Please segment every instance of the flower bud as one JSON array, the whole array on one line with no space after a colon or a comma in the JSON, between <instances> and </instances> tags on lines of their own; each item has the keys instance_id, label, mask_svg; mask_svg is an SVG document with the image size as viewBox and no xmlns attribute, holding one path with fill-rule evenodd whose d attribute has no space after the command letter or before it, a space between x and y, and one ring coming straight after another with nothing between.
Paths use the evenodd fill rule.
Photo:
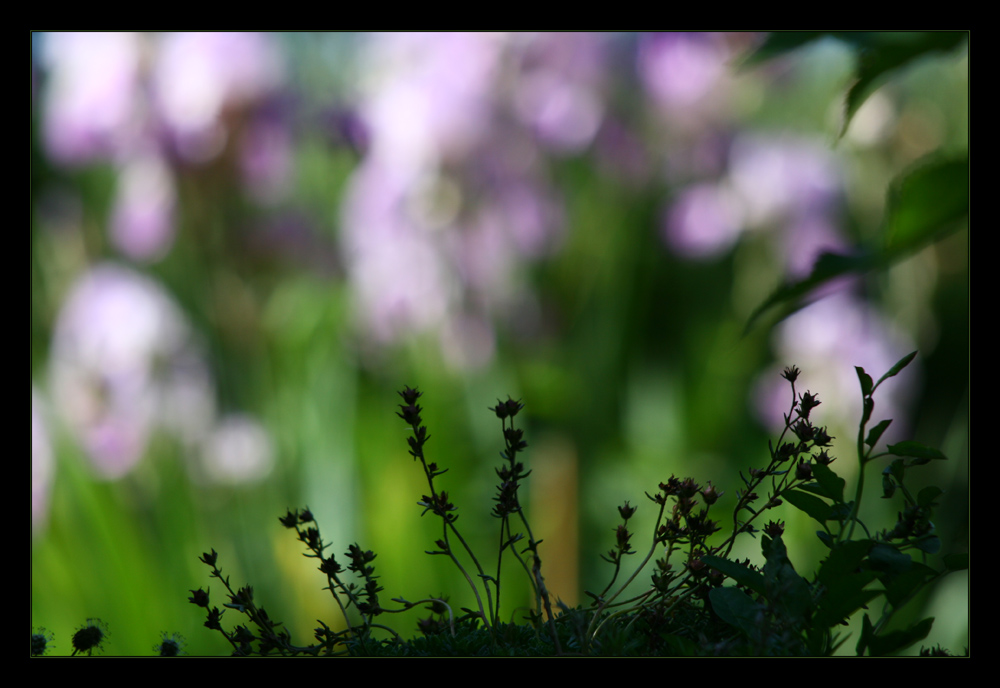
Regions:
<instances>
[{"instance_id":1,"label":"flower bud","mask_svg":"<svg viewBox=\"0 0 1000 688\"><path fill-rule=\"evenodd\" d=\"M637 509L637 507L630 506L628 500L623 505L618 507L619 512L622 518L627 521L629 519L630 519Z\"/></svg>"},{"instance_id":2,"label":"flower bud","mask_svg":"<svg viewBox=\"0 0 1000 688\"><path fill-rule=\"evenodd\" d=\"M713 505L725 492L717 490L709 481L706 486L707 487L702 488L701 493L707 505Z\"/></svg>"},{"instance_id":3,"label":"flower bud","mask_svg":"<svg viewBox=\"0 0 1000 688\"><path fill-rule=\"evenodd\" d=\"M194 594L189 599L190 602L198 606L207 608L209 603L209 593L201 589L190 591Z\"/></svg>"},{"instance_id":4,"label":"flower bud","mask_svg":"<svg viewBox=\"0 0 1000 688\"><path fill-rule=\"evenodd\" d=\"M783 521L770 521L764 529L764 533L772 537L777 537L783 534L785 525Z\"/></svg>"},{"instance_id":5,"label":"flower bud","mask_svg":"<svg viewBox=\"0 0 1000 688\"><path fill-rule=\"evenodd\" d=\"M812 477L812 468L811 464L800 462L796 468L796 480L810 480Z\"/></svg>"}]
</instances>

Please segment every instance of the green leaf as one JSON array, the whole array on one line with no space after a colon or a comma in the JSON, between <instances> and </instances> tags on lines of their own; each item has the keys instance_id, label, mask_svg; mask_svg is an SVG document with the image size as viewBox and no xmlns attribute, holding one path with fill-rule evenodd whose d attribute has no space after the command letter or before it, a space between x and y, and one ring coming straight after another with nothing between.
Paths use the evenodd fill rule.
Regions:
<instances>
[{"instance_id":1,"label":"green leaf","mask_svg":"<svg viewBox=\"0 0 1000 688\"><path fill-rule=\"evenodd\" d=\"M920 490L917 497L917 502L919 506L932 506L934 499L944 493L942 489L936 486L928 486Z\"/></svg>"},{"instance_id":2,"label":"green leaf","mask_svg":"<svg viewBox=\"0 0 1000 688\"><path fill-rule=\"evenodd\" d=\"M882 656L905 649L914 643L925 638L929 633L933 624L934 618L930 617L906 629L893 631L880 636L874 635L869 644L869 652L871 656Z\"/></svg>"},{"instance_id":3,"label":"green leaf","mask_svg":"<svg viewBox=\"0 0 1000 688\"><path fill-rule=\"evenodd\" d=\"M949 571L953 571L968 570L968 553L957 553L955 554L950 554L943 557L943 562Z\"/></svg>"},{"instance_id":4,"label":"green leaf","mask_svg":"<svg viewBox=\"0 0 1000 688\"><path fill-rule=\"evenodd\" d=\"M662 654L662 656L675 657L697 657L701 648L696 642L682 636L661 633L660 636L666 646L666 650Z\"/></svg>"},{"instance_id":5,"label":"green leaf","mask_svg":"<svg viewBox=\"0 0 1000 688\"><path fill-rule=\"evenodd\" d=\"M857 68L857 80L847 94L845 106L845 120L841 135L845 131L851 120L865 100L884 82L891 73L932 52L952 50L962 44L967 36L967 32L880 32L863 35L857 43L862 45L867 44L859 53Z\"/></svg>"},{"instance_id":6,"label":"green leaf","mask_svg":"<svg viewBox=\"0 0 1000 688\"><path fill-rule=\"evenodd\" d=\"M873 386L872 378L864 371L863 367L855 366L864 398L870 396Z\"/></svg>"},{"instance_id":7,"label":"green leaf","mask_svg":"<svg viewBox=\"0 0 1000 688\"><path fill-rule=\"evenodd\" d=\"M804 483L797 486L797 489L826 498L830 498L826 490L817 482L812 482L808 483Z\"/></svg>"},{"instance_id":8,"label":"green leaf","mask_svg":"<svg viewBox=\"0 0 1000 688\"><path fill-rule=\"evenodd\" d=\"M750 636L756 628L756 619L759 607L753 600L742 591L734 587L713 588L709 594L713 610L725 621L731 625L741 629Z\"/></svg>"},{"instance_id":9,"label":"green leaf","mask_svg":"<svg viewBox=\"0 0 1000 688\"><path fill-rule=\"evenodd\" d=\"M764 577L760 572L752 570L743 565L736 563L724 558L713 555L707 555L700 558L704 563L728 576L740 584L748 587L759 594L764 594L765 587L764 582Z\"/></svg>"},{"instance_id":10,"label":"green leaf","mask_svg":"<svg viewBox=\"0 0 1000 688\"><path fill-rule=\"evenodd\" d=\"M894 459L883 471L883 475L892 475L900 483L902 483L904 478L906 465L904 459Z\"/></svg>"},{"instance_id":11,"label":"green leaf","mask_svg":"<svg viewBox=\"0 0 1000 688\"><path fill-rule=\"evenodd\" d=\"M822 524L831 518L831 508L828 504L817 497L801 491L795 490L790 490L782 493L781 497L794 506Z\"/></svg>"},{"instance_id":12,"label":"green leaf","mask_svg":"<svg viewBox=\"0 0 1000 688\"><path fill-rule=\"evenodd\" d=\"M889 453L897 456L910 457L927 460L945 460L947 457L938 450L914 441L904 441L887 447ZM927 463L925 461L920 463Z\"/></svg>"},{"instance_id":13,"label":"green leaf","mask_svg":"<svg viewBox=\"0 0 1000 688\"><path fill-rule=\"evenodd\" d=\"M813 475L824 491L826 496L837 503L843 503L844 499L843 492L846 484L844 479L838 476L829 466L818 463L814 463L812 466Z\"/></svg>"},{"instance_id":14,"label":"green leaf","mask_svg":"<svg viewBox=\"0 0 1000 688\"><path fill-rule=\"evenodd\" d=\"M929 554L934 554L941 550L941 541L939 537L931 535L920 539L914 542L914 545L919 549Z\"/></svg>"},{"instance_id":15,"label":"green leaf","mask_svg":"<svg viewBox=\"0 0 1000 688\"><path fill-rule=\"evenodd\" d=\"M742 61L739 68L749 68L796 50L814 41L830 36L831 32L819 31L804 32L796 31L771 32L762 43Z\"/></svg>"},{"instance_id":16,"label":"green leaf","mask_svg":"<svg viewBox=\"0 0 1000 688\"><path fill-rule=\"evenodd\" d=\"M929 567L919 564L914 564L910 570L895 577L885 590L886 598L894 607L898 607L904 603L910 595L920 588L926 580L934 576L936 572Z\"/></svg>"},{"instance_id":17,"label":"green leaf","mask_svg":"<svg viewBox=\"0 0 1000 688\"><path fill-rule=\"evenodd\" d=\"M866 425L869 420L870 420L871 414L874 408L874 399L870 397L864 398L863 409L863 415L861 421L862 426Z\"/></svg>"},{"instance_id":18,"label":"green leaf","mask_svg":"<svg viewBox=\"0 0 1000 688\"><path fill-rule=\"evenodd\" d=\"M844 134L857 111L869 96L896 71L924 56L935 52L952 50L964 44L968 32L774 32L741 63L740 68L744 69L756 66L766 61L785 55L820 39L834 38L852 47L856 55L855 81L845 97L845 115L840 135Z\"/></svg>"},{"instance_id":19,"label":"green leaf","mask_svg":"<svg viewBox=\"0 0 1000 688\"><path fill-rule=\"evenodd\" d=\"M778 320L786 318L811 303L810 295L818 288L836 277L855 272L864 272L874 267L873 257L867 252L861 251L853 255L848 255L825 252L818 257L811 273L807 278L796 282L786 282L778 287L751 315L744 329L744 335L750 331L762 315L773 307L784 305L785 309Z\"/></svg>"},{"instance_id":20,"label":"green leaf","mask_svg":"<svg viewBox=\"0 0 1000 688\"><path fill-rule=\"evenodd\" d=\"M779 611L807 624L812 608L812 594L810 584L796 572L788 557L786 548L780 535L772 539L765 536L762 540L762 551L766 559L763 571L766 589L770 592L769 601Z\"/></svg>"},{"instance_id":21,"label":"green leaf","mask_svg":"<svg viewBox=\"0 0 1000 688\"><path fill-rule=\"evenodd\" d=\"M914 351L901 359L891 367L889 371L882 376L878 381L875 386L879 385L885 380L898 374L902 370L914 359L918 352Z\"/></svg>"},{"instance_id":22,"label":"green leaf","mask_svg":"<svg viewBox=\"0 0 1000 688\"><path fill-rule=\"evenodd\" d=\"M885 240L880 248L855 247L848 254L823 253L818 257L809 277L798 281L786 281L752 313L744 329L744 336L767 311L774 307L785 306L778 320L786 318L810 303L816 289L834 279L848 274L883 269L962 226L961 221L968 216L969 189L968 174L969 161L967 154L957 158L945 159L936 157L925 159L917 166L897 176L890 185L882 231Z\"/></svg>"},{"instance_id":23,"label":"green leaf","mask_svg":"<svg viewBox=\"0 0 1000 688\"><path fill-rule=\"evenodd\" d=\"M886 255L896 257L901 257L912 253L944 235L958 228L958 223L967 217L969 209L969 160L967 155L955 159L926 158L910 171L897 177L890 186L884 228Z\"/></svg>"},{"instance_id":24,"label":"green leaf","mask_svg":"<svg viewBox=\"0 0 1000 688\"><path fill-rule=\"evenodd\" d=\"M856 650L858 656L863 656L874 636L874 628L867 613L863 615L862 622L862 630Z\"/></svg>"},{"instance_id":25,"label":"green leaf","mask_svg":"<svg viewBox=\"0 0 1000 688\"><path fill-rule=\"evenodd\" d=\"M873 545L871 540L846 541L834 548L826 559L822 562L817 575L818 580L828 587L838 579L849 574L853 574L870 551Z\"/></svg>"},{"instance_id":26,"label":"green leaf","mask_svg":"<svg viewBox=\"0 0 1000 688\"><path fill-rule=\"evenodd\" d=\"M865 590L865 586L872 582L876 576L875 572L868 571L856 574L843 575L831 582L825 587L825 591L818 604L817 612L813 618L813 623L818 626L833 626L848 618L881 594L880 590Z\"/></svg>"},{"instance_id":27,"label":"green leaf","mask_svg":"<svg viewBox=\"0 0 1000 688\"><path fill-rule=\"evenodd\" d=\"M891 574L899 574L904 573L910 569L913 563L909 555L899 551L895 546L885 543L877 543L872 548L868 557L869 566L874 570Z\"/></svg>"},{"instance_id":28,"label":"green leaf","mask_svg":"<svg viewBox=\"0 0 1000 688\"><path fill-rule=\"evenodd\" d=\"M897 486L891 475L887 473L883 473L882 482L883 492L882 499L891 499L895 492Z\"/></svg>"},{"instance_id":29,"label":"green leaf","mask_svg":"<svg viewBox=\"0 0 1000 688\"><path fill-rule=\"evenodd\" d=\"M831 510L830 519L838 522L842 522L849 518L853 510L854 501L837 503L831 505Z\"/></svg>"},{"instance_id":30,"label":"green leaf","mask_svg":"<svg viewBox=\"0 0 1000 688\"><path fill-rule=\"evenodd\" d=\"M893 419L890 419L881 421L873 427L871 429L865 442L870 448L873 448L880 438L881 436L891 423Z\"/></svg>"}]
</instances>

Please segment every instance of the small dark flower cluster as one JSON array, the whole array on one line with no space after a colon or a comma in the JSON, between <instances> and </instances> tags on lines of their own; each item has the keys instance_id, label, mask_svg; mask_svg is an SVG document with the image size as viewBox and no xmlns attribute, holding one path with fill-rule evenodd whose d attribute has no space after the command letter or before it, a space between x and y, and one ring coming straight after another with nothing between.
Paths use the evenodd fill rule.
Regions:
<instances>
[{"instance_id":1,"label":"small dark flower cluster","mask_svg":"<svg viewBox=\"0 0 1000 688\"><path fill-rule=\"evenodd\" d=\"M309 650L292 646L289 632L281 627L283 623L271 620L265 609L255 604L253 589L250 585L234 590L230 584L228 577L223 578L221 569L217 566L218 553L214 550L199 557L201 561L212 568L211 576L220 580L228 591L230 601L222 606L245 615L257 629L256 635L247 624L237 625L231 633L224 630L221 623L224 612L217 607L210 607L209 592L201 589L191 591L190 602L207 610L205 627L220 632L233 648L232 656L249 656L255 653L266 655L273 652L280 654L295 654ZM165 639L160 651L170 652L174 644ZM254 642L258 643L257 648L252 647ZM282 523L289 517L283 517Z\"/></svg>"},{"instance_id":2,"label":"small dark flower cluster","mask_svg":"<svg viewBox=\"0 0 1000 688\"><path fill-rule=\"evenodd\" d=\"M102 648L103 643L108 639L108 630L106 624L99 619L90 618L74 634L72 640L73 651L72 656L85 654L91 656ZM183 637L175 633L163 633L160 642L152 647L156 655L162 657L175 657L184 654L185 641ZM30 656L43 656L54 647L53 641L54 635L45 629L32 629L31 637Z\"/></svg>"},{"instance_id":3,"label":"small dark flower cluster","mask_svg":"<svg viewBox=\"0 0 1000 688\"><path fill-rule=\"evenodd\" d=\"M672 584L677 577L670 562L671 555L677 550L686 549L685 572L692 575L688 579L700 596L704 596L710 587L722 585L724 577L716 571L707 567L701 557L711 552L706 543L708 538L720 529L718 523L708 518L709 509L724 493L708 483L703 487L690 478L680 479L672 475L668 481L659 485L660 491L655 495L646 494L649 499L660 506L660 516L654 542L658 545L667 545L665 555L656 561L657 571L652 576L653 589L663 592L672 589ZM673 503L668 519L662 523L662 515L671 498ZM697 511L699 494L707 506Z\"/></svg>"},{"instance_id":4,"label":"small dark flower cluster","mask_svg":"<svg viewBox=\"0 0 1000 688\"><path fill-rule=\"evenodd\" d=\"M825 427L814 427L809 417L812 410L821 404L818 396L809 392L796 396L795 383L800 372L796 366L785 369L782 375L791 384L792 392L791 411L784 415L785 427L778 440L776 449L770 444L771 460L765 469L749 468L747 478L740 473L745 489L737 493L738 502L734 516L734 522L741 532L753 533L758 532L752 523L763 510L780 506L782 502L778 495L797 485L812 481L814 464L829 466L834 460L826 449L834 438L829 435ZM759 499L757 491L768 477L770 480L770 497L759 511L751 505ZM788 432L796 436L797 441L782 442ZM739 515L741 511L748 512L751 516L740 522ZM768 525L769 533L778 531L778 525L773 523ZM795 462L793 470L781 466L790 461ZM812 454L817 448L819 453Z\"/></svg>"},{"instance_id":5,"label":"small dark flower cluster","mask_svg":"<svg viewBox=\"0 0 1000 688\"><path fill-rule=\"evenodd\" d=\"M934 527L930 520L931 510L924 506L914 504L906 507L902 512L898 513L898 519L894 528L886 533L885 537L889 540L919 538L930 533Z\"/></svg>"},{"instance_id":6,"label":"small dark flower cluster","mask_svg":"<svg viewBox=\"0 0 1000 688\"><path fill-rule=\"evenodd\" d=\"M33 629L31 635L30 656L43 656L47 651L53 647L52 642L54 638L53 634L43 628L35 630Z\"/></svg>"},{"instance_id":7,"label":"small dark flower cluster","mask_svg":"<svg viewBox=\"0 0 1000 688\"><path fill-rule=\"evenodd\" d=\"M498 487L498 494L494 499L497 503L492 514L499 518L504 518L519 511L521 507L518 500L517 491L520 486L520 480L527 477L531 471L525 472L523 463L516 461L516 455L528 446L523 439L523 430L513 426L513 419L523 407L522 403L509 399L505 402L498 402L496 407L489 408L501 419L506 448L500 455L507 462L495 470L501 482ZM510 427L505 423L510 417Z\"/></svg>"}]
</instances>

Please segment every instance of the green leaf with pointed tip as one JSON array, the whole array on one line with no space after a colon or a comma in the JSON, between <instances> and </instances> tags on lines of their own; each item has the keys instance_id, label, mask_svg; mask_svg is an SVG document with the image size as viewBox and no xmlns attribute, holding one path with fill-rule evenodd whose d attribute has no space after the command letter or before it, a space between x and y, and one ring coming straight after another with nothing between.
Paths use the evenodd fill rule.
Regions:
<instances>
[{"instance_id":1,"label":"green leaf with pointed tip","mask_svg":"<svg viewBox=\"0 0 1000 688\"><path fill-rule=\"evenodd\" d=\"M927 158L895 178L889 186L886 214L882 222L883 244L880 248L855 247L849 254L825 252L818 257L809 276L802 280L785 282L752 313L744 329L745 336L766 312L775 307L784 306L779 321L810 304L815 291L832 280L850 274L883 269L959 228L968 214L969 192L969 160L966 154L952 159L943 159L936 156Z\"/></svg>"},{"instance_id":2,"label":"green leaf with pointed tip","mask_svg":"<svg viewBox=\"0 0 1000 688\"><path fill-rule=\"evenodd\" d=\"M872 582L876 576L875 572L863 572L863 573L844 575L831 582L825 589L824 595L819 602L817 611L813 618L813 624L829 627L839 623L848 618L881 594L880 590L865 590L865 586Z\"/></svg>"},{"instance_id":3,"label":"green leaf with pointed tip","mask_svg":"<svg viewBox=\"0 0 1000 688\"><path fill-rule=\"evenodd\" d=\"M892 475L898 482L902 483L905 475L905 470L906 466L904 461L901 459L894 459L883 471L883 475Z\"/></svg>"},{"instance_id":4,"label":"green leaf with pointed tip","mask_svg":"<svg viewBox=\"0 0 1000 688\"><path fill-rule=\"evenodd\" d=\"M811 303L810 295L819 287L833 279L854 272L864 272L877 266L868 252L860 252L854 255L848 255L824 252L817 259L810 275L805 279L795 282L787 282L776 289L769 298L752 313L744 330L744 335L749 332L764 313L776 306L785 305L785 308L778 320L786 318Z\"/></svg>"},{"instance_id":5,"label":"green leaf with pointed tip","mask_svg":"<svg viewBox=\"0 0 1000 688\"><path fill-rule=\"evenodd\" d=\"M740 584L748 587L759 594L764 594L765 587L763 575L759 572L750 569L745 566L715 555L708 555L700 558L704 563L728 576Z\"/></svg>"},{"instance_id":6,"label":"green leaf with pointed tip","mask_svg":"<svg viewBox=\"0 0 1000 688\"><path fill-rule=\"evenodd\" d=\"M849 502L834 503L831 507L831 512L830 519L835 521L842 522L850 518L853 508L854 503L853 500Z\"/></svg>"},{"instance_id":7,"label":"green leaf with pointed tip","mask_svg":"<svg viewBox=\"0 0 1000 688\"><path fill-rule=\"evenodd\" d=\"M874 545L869 553L868 560L869 566L874 570L892 574L899 574L904 573L909 570L913 563L909 555L899 551L895 546L885 543L878 543Z\"/></svg>"},{"instance_id":8,"label":"green leaf with pointed tip","mask_svg":"<svg viewBox=\"0 0 1000 688\"><path fill-rule=\"evenodd\" d=\"M894 180L889 189L884 229L886 255L900 257L910 254L959 227L959 222L967 217L969 208L969 158L965 156L952 159L944 159L934 156L921 160L912 168Z\"/></svg>"},{"instance_id":9,"label":"green leaf with pointed tip","mask_svg":"<svg viewBox=\"0 0 1000 688\"><path fill-rule=\"evenodd\" d=\"M803 32L799 31L783 31L768 34L763 43L759 46L742 61L739 68L749 68L796 50L814 41L830 36L830 32L820 31Z\"/></svg>"},{"instance_id":10,"label":"green leaf with pointed tip","mask_svg":"<svg viewBox=\"0 0 1000 688\"><path fill-rule=\"evenodd\" d=\"M810 483L799 484L796 489L820 496L829 498L827 491L817 482Z\"/></svg>"},{"instance_id":11,"label":"green leaf with pointed tip","mask_svg":"<svg viewBox=\"0 0 1000 688\"><path fill-rule=\"evenodd\" d=\"M856 370L864 397L868 397L871 393L873 385L872 378L866 373L862 367L856 366Z\"/></svg>"},{"instance_id":12,"label":"green leaf with pointed tip","mask_svg":"<svg viewBox=\"0 0 1000 688\"><path fill-rule=\"evenodd\" d=\"M862 629L856 649L858 656L863 656L874 636L874 627L867 613L863 615L862 622Z\"/></svg>"},{"instance_id":13,"label":"green leaf with pointed tip","mask_svg":"<svg viewBox=\"0 0 1000 688\"><path fill-rule=\"evenodd\" d=\"M811 612L812 602L811 588L807 581L796 572L787 555L787 549L780 534L772 538L762 537L762 551L766 560L763 570L765 585L770 594L768 599L775 609L792 617L806 623Z\"/></svg>"},{"instance_id":14,"label":"green leaf with pointed tip","mask_svg":"<svg viewBox=\"0 0 1000 688\"><path fill-rule=\"evenodd\" d=\"M857 80L847 94L845 105L845 119L841 134L845 132L851 120L865 100L895 71L930 53L951 50L963 44L967 35L966 32L943 32L881 32L868 35L868 45L860 51L857 67Z\"/></svg>"},{"instance_id":15,"label":"green leaf with pointed tip","mask_svg":"<svg viewBox=\"0 0 1000 688\"><path fill-rule=\"evenodd\" d=\"M828 504L817 497L801 491L795 490L791 490L782 493L781 497L797 508L816 520L822 524L831 518L831 508Z\"/></svg>"},{"instance_id":16,"label":"green leaf with pointed tip","mask_svg":"<svg viewBox=\"0 0 1000 688\"><path fill-rule=\"evenodd\" d=\"M919 459L929 459L944 460L948 458L938 450L914 441L905 441L896 444L888 445L887 448L890 453L897 456L911 457Z\"/></svg>"},{"instance_id":17,"label":"green leaf with pointed tip","mask_svg":"<svg viewBox=\"0 0 1000 688\"><path fill-rule=\"evenodd\" d=\"M863 407L863 415L861 421L861 425L866 425L869 420L870 420L871 414L874 408L874 399L870 397L864 398Z\"/></svg>"},{"instance_id":18,"label":"green leaf with pointed tip","mask_svg":"<svg viewBox=\"0 0 1000 688\"><path fill-rule=\"evenodd\" d=\"M889 474L883 473L882 483L883 491L882 499L891 499L895 492L897 486L895 482Z\"/></svg>"},{"instance_id":19,"label":"green leaf with pointed tip","mask_svg":"<svg viewBox=\"0 0 1000 688\"><path fill-rule=\"evenodd\" d=\"M838 476L829 466L818 463L814 463L812 466L813 475L818 483L822 486L826 496L837 503L843 503L844 499L843 492L846 484L844 479Z\"/></svg>"},{"instance_id":20,"label":"green leaf with pointed tip","mask_svg":"<svg viewBox=\"0 0 1000 688\"><path fill-rule=\"evenodd\" d=\"M936 571L922 564L914 563L911 569L895 577L885 590L886 598L894 607L898 607L906 601L908 597L922 586L924 582L935 575Z\"/></svg>"},{"instance_id":21,"label":"green leaf with pointed tip","mask_svg":"<svg viewBox=\"0 0 1000 688\"><path fill-rule=\"evenodd\" d=\"M870 551L873 545L872 540L857 540L844 542L836 546L822 563L817 575L819 581L828 586L839 578L849 574L853 574Z\"/></svg>"},{"instance_id":22,"label":"green leaf with pointed tip","mask_svg":"<svg viewBox=\"0 0 1000 688\"><path fill-rule=\"evenodd\" d=\"M865 442L870 447L874 447L884 432L893 421L889 419L881 421L873 427L871 429Z\"/></svg>"},{"instance_id":23,"label":"green leaf with pointed tip","mask_svg":"<svg viewBox=\"0 0 1000 688\"><path fill-rule=\"evenodd\" d=\"M742 591L734 587L713 588L709 594L713 610L725 621L731 625L741 629L749 635L753 633L756 627L756 618L760 607L748 596Z\"/></svg>"},{"instance_id":24,"label":"green leaf with pointed tip","mask_svg":"<svg viewBox=\"0 0 1000 688\"><path fill-rule=\"evenodd\" d=\"M875 386L879 385L885 380L896 375L906 367L914 358L918 352L914 351L901 359L891 367L889 371L882 376L878 381Z\"/></svg>"},{"instance_id":25,"label":"green leaf with pointed tip","mask_svg":"<svg viewBox=\"0 0 1000 688\"><path fill-rule=\"evenodd\" d=\"M917 497L917 502L919 506L931 506L934 500L943 493L942 489L936 486L928 486L920 490Z\"/></svg>"},{"instance_id":26,"label":"green leaf with pointed tip","mask_svg":"<svg viewBox=\"0 0 1000 688\"><path fill-rule=\"evenodd\" d=\"M925 638L929 633L933 624L934 618L930 617L906 629L894 631L881 635L873 635L869 644L869 652L871 656L882 656L905 649L914 643Z\"/></svg>"}]
</instances>

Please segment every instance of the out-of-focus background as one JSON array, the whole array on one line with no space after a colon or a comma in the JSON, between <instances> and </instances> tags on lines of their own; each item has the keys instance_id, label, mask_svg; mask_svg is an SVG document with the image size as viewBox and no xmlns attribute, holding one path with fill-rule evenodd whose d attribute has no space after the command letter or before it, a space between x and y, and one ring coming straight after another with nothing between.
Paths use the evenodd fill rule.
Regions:
<instances>
[{"instance_id":1,"label":"out-of-focus background","mask_svg":"<svg viewBox=\"0 0 1000 688\"><path fill-rule=\"evenodd\" d=\"M890 181L923 157L968 151L968 48L940 52L898 71L870 96L838 139L855 56L843 43L828 38L749 69L736 65L765 38L760 34L33 33L31 82L31 624L54 634L55 654L70 654L72 633L88 618L101 618L111 631L105 654L151 654L163 633L180 633L190 654L226 654L231 649L187 600L193 589L209 588L213 606L229 601L198 556L214 548L234 587L253 584L257 601L307 645L318 620L344 626L313 560L277 517L308 505L337 556L355 542L376 552L382 603L445 593L460 607L474 600L449 560L424 554L440 536L440 522L417 506L427 481L406 451L407 426L394 414L404 384L422 389L428 458L450 470L437 481L459 508L459 525L488 568L495 565L498 521L490 516L503 440L492 406L509 395L522 401L529 476L522 490L553 594L573 606L607 583L612 569L598 556L613 547L619 504L638 505L633 546L644 555L656 510L644 495L672 475L708 481L727 493L713 511L726 530L741 470L762 465L792 398L781 368L795 364L803 371L797 388L820 396L813 418L835 436L833 466L854 489L860 394L854 365L878 377L903 355L920 350L913 364L878 390L873 420L895 419L882 440L914 439L942 449L951 459L912 472L912 481L945 488L936 524L946 552L968 549L969 256L967 228L884 270L834 285L823 298L782 322L764 321L741 337L749 316L785 278L805 277L821 251L846 251L879 236ZM937 619L927 641L960 653L968 643L968 588L965 574L951 576L913 610ZM781 506L792 562L807 575L823 555L814 521ZM870 469L866 520L872 528L892 528L900 503L879 499L879 463ZM504 585L504 615L530 604L525 578L511 567ZM405 636L416 635L416 610L387 620ZM735 553L760 560L759 541L746 536ZM228 610L223 626L244 620Z\"/></svg>"}]
</instances>

